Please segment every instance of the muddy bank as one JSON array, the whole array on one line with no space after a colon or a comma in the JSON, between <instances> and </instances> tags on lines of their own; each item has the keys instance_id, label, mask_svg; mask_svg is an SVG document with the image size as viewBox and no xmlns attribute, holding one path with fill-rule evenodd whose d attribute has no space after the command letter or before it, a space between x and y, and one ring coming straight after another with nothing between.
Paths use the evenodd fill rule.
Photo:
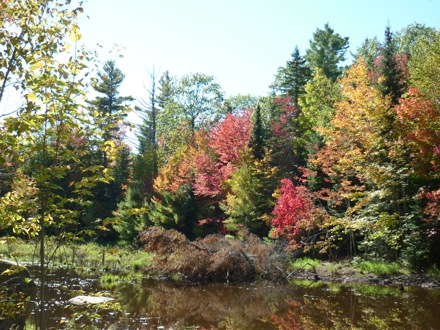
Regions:
<instances>
[{"instance_id":1,"label":"muddy bank","mask_svg":"<svg viewBox=\"0 0 440 330\"><path fill-rule=\"evenodd\" d=\"M377 275L369 273L363 273L348 266L337 270L336 272L331 270L331 263L324 263L314 268L306 269L299 269L291 272L288 276L289 279L294 279L307 280L353 284L359 283L364 284L392 286L398 287L403 289L406 287L420 287L430 289L436 289L440 288L440 279L435 279L425 274L407 274L385 275Z\"/></svg>"}]
</instances>

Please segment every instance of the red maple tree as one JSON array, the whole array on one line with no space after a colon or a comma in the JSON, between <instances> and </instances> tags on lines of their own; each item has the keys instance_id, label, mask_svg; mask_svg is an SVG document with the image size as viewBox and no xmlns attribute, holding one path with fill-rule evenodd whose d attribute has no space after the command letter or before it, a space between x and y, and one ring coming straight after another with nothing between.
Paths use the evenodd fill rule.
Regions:
<instances>
[{"instance_id":1,"label":"red maple tree","mask_svg":"<svg viewBox=\"0 0 440 330\"><path fill-rule=\"evenodd\" d=\"M273 237L283 236L287 238L290 247L294 248L298 246L302 234L306 224L309 222L312 212L312 201L307 195L307 189L303 186L295 186L291 180L286 178L281 180L281 186L279 189L279 194L272 214L274 217L272 220L273 229L272 234Z\"/></svg>"}]
</instances>

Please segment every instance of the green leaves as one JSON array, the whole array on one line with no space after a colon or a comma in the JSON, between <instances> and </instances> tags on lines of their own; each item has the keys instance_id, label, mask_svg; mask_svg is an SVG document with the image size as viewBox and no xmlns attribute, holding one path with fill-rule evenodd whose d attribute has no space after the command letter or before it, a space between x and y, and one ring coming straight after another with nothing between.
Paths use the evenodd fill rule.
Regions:
<instances>
[{"instance_id":1,"label":"green leaves","mask_svg":"<svg viewBox=\"0 0 440 330\"><path fill-rule=\"evenodd\" d=\"M345 53L349 46L348 37L342 37L333 30L328 23L325 25L323 30L317 29L313 36L313 38L310 42L310 49L307 50L305 58L309 61L311 68L315 71L321 68L326 76L334 81L341 75L342 71L338 64L345 60Z\"/></svg>"}]
</instances>

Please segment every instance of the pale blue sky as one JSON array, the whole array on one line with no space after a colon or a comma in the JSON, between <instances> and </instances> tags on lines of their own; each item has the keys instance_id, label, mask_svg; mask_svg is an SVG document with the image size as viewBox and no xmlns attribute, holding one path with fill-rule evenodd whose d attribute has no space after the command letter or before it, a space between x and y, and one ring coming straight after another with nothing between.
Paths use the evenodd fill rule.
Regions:
<instances>
[{"instance_id":1,"label":"pale blue sky","mask_svg":"<svg viewBox=\"0 0 440 330\"><path fill-rule=\"evenodd\" d=\"M171 74L179 76L189 73L199 72L215 76L227 96L237 94L268 95L268 86L272 83L278 67L285 64L297 44L303 56L314 32L328 22L333 29L343 37L349 37L350 50L355 51L366 37L383 39L385 27L389 24L394 32L415 22L440 29L440 0L265 0L89 0L84 4L85 14L90 18L83 18L80 23L84 42L88 48L96 48L97 42L103 46L100 57L102 61L115 56L107 54L114 44L124 47L124 59L117 59L117 65L127 75L121 93L143 98L145 92L143 86L149 82L148 71L154 67L161 72L169 70Z\"/></svg>"}]
</instances>

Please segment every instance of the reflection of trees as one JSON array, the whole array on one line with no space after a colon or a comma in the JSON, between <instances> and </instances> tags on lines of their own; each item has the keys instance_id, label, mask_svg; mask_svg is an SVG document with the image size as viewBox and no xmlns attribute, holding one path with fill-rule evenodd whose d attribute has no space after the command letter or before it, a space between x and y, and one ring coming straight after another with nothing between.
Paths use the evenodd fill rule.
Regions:
<instances>
[{"instance_id":1,"label":"reflection of trees","mask_svg":"<svg viewBox=\"0 0 440 330\"><path fill-rule=\"evenodd\" d=\"M114 287L111 295L121 306L122 313L114 313L105 309L100 311L103 318L99 325L108 325L118 321L132 329L150 327L162 325L166 328L181 329L191 326L197 326L201 329L276 329L280 330L311 329L438 329L438 307L440 303L440 291L431 291L420 289L407 289L403 292L391 287L365 286L349 287L323 284L318 287L311 287L309 283L303 283L304 287L298 285L261 283L257 284L244 283L231 285L221 284L199 285L160 281L146 281L142 284L122 283ZM81 289L87 294L101 291L98 281L83 279L75 275L70 277L63 273L48 289L48 296L52 302L47 311L50 318L50 327L58 327L62 317L70 319L72 311L63 304L57 307L56 301L67 301L72 291Z\"/></svg>"},{"instance_id":2,"label":"reflection of trees","mask_svg":"<svg viewBox=\"0 0 440 330\"><path fill-rule=\"evenodd\" d=\"M398 290L391 288L370 287L365 294L366 288L359 289L342 287L337 293L325 292L312 289L304 296L290 297L284 301L288 307L286 313L274 313L271 317L271 321L277 328L286 330L291 329L407 329L425 329L432 328L436 307L439 303L439 297L434 295L428 295L426 290L413 290L402 294Z\"/></svg>"},{"instance_id":3,"label":"reflection of trees","mask_svg":"<svg viewBox=\"0 0 440 330\"><path fill-rule=\"evenodd\" d=\"M228 324L234 324L234 328L253 329L261 328L261 324L258 320L271 313L270 305L279 305L285 295L280 290L272 287L256 286L251 286L247 285L242 287L225 285L207 285L204 290L198 286L189 286L161 285L152 292L153 307L151 312L167 319L177 321L181 324L192 324L212 327L216 327L219 323Z\"/></svg>"},{"instance_id":4,"label":"reflection of trees","mask_svg":"<svg viewBox=\"0 0 440 330\"><path fill-rule=\"evenodd\" d=\"M196 325L209 328L240 329L270 329L271 325L262 321L269 315L281 308L288 293L285 285L280 285L246 284L242 286L221 284L201 285L193 285L181 283L158 282L148 281L142 288L138 286L122 285L115 290L118 294L118 300L126 311L140 313L145 312L150 318L159 319L167 323L162 325Z\"/></svg>"}]
</instances>

